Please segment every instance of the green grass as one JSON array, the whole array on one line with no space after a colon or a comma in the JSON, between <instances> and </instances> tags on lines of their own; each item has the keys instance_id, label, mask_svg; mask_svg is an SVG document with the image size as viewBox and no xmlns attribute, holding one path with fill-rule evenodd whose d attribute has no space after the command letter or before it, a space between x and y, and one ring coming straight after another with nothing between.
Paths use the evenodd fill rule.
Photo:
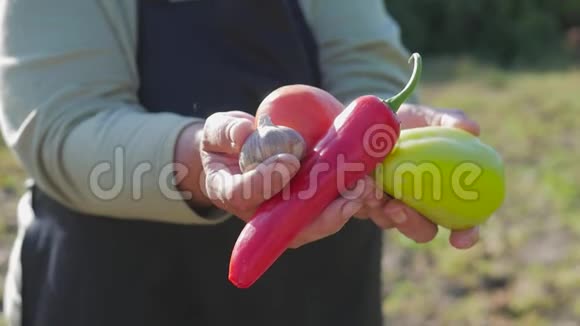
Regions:
<instances>
[{"instance_id":1,"label":"green grass","mask_svg":"<svg viewBox=\"0 0 580 326\"><path fill-rule=\"evenodd\" d=\"M505 159L508 190L504 206L482 228L482 238L478 246L468 251L453 250L447 243L448 232L442 229L435 241L426 245L417 245L392 231L387 234L384 262L384 311L391 323L397 325L560 325L580 319L580 184L580 98L578 94L580 68L505 71L464 60L425 61L426 76L422 93L424 102L437 106L464 109L482 125L482 140L496 147ZM6 148L0 144L0 240L1 250L7 250L14 233L15 204L22 187L23 174ZM5 271L6 261L0 261L0 274Z\"/></svg>"},{"instance_id":2,"label":"green grass","mask_svg":"<svg viewBox=\"0 0 580 326\"><path fill-rule=\"evenodd\" d=\"M422 89L423 101L434 106L464 109L482 125L482 139L496 148L502 155L506 163L507 197L504 205L482 228L482 239L477 247L468 251L453 250L447 243L448 232L442 230L435 241L427 245L417 245L392 232L388 233L385 248L385 312L393 324L410 325L434 324L469 325L551 325L580 320L580 306L576 303L580 295L580 135L580 101L578 95L580 69L572 67L566 69L527 71L523 70L505 71L476 64L468 60L426 62L427 77Z\"/></svg>"},{"instance_id":3,"label":"green grass","mask_svg":"<svg viewBox=\"0 0 580 326\"><path fill-rule=\"evenodd\" d=\"M0 136L0 308L3 300L4 276L6 272L9 253L16 229L16 207L18 196L23 192L23 186L24 174L18 165L12 154L5 146ZM6 325L0 311L0 326Z\"/></svg>"}]
</instances>

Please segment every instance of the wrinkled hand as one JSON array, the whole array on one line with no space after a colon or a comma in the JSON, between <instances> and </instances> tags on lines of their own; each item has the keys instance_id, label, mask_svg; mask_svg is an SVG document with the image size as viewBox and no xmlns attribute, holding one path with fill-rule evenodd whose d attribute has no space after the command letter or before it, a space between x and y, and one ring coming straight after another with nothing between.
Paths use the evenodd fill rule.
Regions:
<instances>
[{"instance_id":1,"label":"wrinkled hand","mask_svg":"<svg viewBox=\"0 0 580 326\"><path fill-rule=\"evenodd\" d=\"M253 215L259 205L283 189L300 168L300 161L290 154L283 154L274 156L262 163L254 170L242 174L238 164L240 150L247 137L254 131L253 126L254 117L247 113L235 111L214 114L207 119L203 129L200 154L206 178L202 178L202 193L211 200L214 205L235 215L247 222ZM312 225L298 235L291 247L295 248L310 242L315 241L333 234L340 230L345 223L358 211L362 209L364 200L374 188L370 178L365 185L365 192L363 196L354 196L355 188L352 195L347 194L331 203Z\"/></svg>"},{"instance_id":2,"label":"wrinkled hand","mask_svg":"<svg viewBox=\"0 0 580 326\"><path fill-rule=\"evenodd\" d=\"M253 116L243 112L231 111L212 115L207 119L204 127L201 145L201 156L205 174L202 190L214 205L228 211L246 221L250 219L259 205L283 189L300 168L300 163L293 155L283 154L272 157L252 171L241 173L238 164L239 152L246 138L253 132ZM400 201L391 198L378 189L372 177L365 177L351 193L345 193L329 205L319 217L296 237L290 247L296 248L331 235L339 231L354 214L358 218L369 219L383 229L395 228L414 241L422 243L432 240L437 233L437 226ZM460 110L445 110L413 105L403 105L397 113L404 129L428 126L447 126L461 128L478 136L480 127ZM477 228L452 232L449 242L455 247L460 249L469 248L477 242L479 233Z\"/></svg>"},{"instance_id":3,"label":"wrinkled hand","mask_svg":"<svg viewBox=\"0 0 580 326\"><path fill-rule=\"evenodd\" d=\"M420 243L428 242L436 236L438 230L437 226L415 211L398 200L393 199L379 191L375 190L377 196L366 199L363 208L355 214L359 218L368 218L383 229L395 228L409 238ZM479 135L480 131L479 125L467 117L462 110L436 109L430 107L415 105L402 105L397 114L401 121L401 128L406 129L429 126L439 126L461 128L475 135ZM451 244L458 249L466 249L471 247L478 241L479 233L478 227L466 230L453 231L449 239Z\"/></svg>"}]
</instances>

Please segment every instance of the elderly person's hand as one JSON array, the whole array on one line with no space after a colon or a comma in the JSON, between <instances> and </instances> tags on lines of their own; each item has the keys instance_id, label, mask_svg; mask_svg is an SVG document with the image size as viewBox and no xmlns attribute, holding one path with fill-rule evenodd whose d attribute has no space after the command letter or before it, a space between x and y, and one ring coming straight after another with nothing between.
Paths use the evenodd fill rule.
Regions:
<instances>
[{"instance_id":1,"label":"elderly person's hand","mask_svg":"<svg viewBox=\"0 0 580 326\"><path fill-rule=\"evenodd\" d=\"M249 220L259 205L283 189L300 168L300 163L293 155L283 154L272 157L260 165L255 170L244 173L240 171L238 163L239 154L244 141L253 131L253 116L244 112L233 111L214 114L206 120L201 143L201 156L205 177L202 181L202 191L213 204L237 216L245 221ZM437 226L401 202L393 199L382 193L376 186L372 178L366 177L351 194L344 194L329 205L319 217L296 237L290 247L296 248L338 232L352 216L370 219L382 229L396 228L408 237L418 242L426 242L432 240L437 232ZM403 105L398 113L404 129L431 125L451 126L461 128L477 135L480 127L458 110L438 110L421 106ZM469 248L476 242L479 231L475 228L452 233L450 243L457 248Z\"/></svg>"},{"instance_id":2,"label":"elderly person's hand","mask_svg":"<svg viewBox=\"0 0 580 326\"><path fill-rule=\"evenodd\" d=\"M438 230L437 226L400 201L385 196L365 201L364 208L355 215L360 218L369 218L380 227L384 229L396 228L406 236L420 243L428 242L436 236ZM406 129L429 126L439 126L460 128L478 136L480 132L479 125L474 121L469 119L463 111L450 109L437 109L425 106L404 104L397 113L401 121L401 128ZM452 245L459 249L466 249L471 247L477 242L479 235L478 227L465 230L452 232L449 240Z\"/></svg>"}]
</instances>

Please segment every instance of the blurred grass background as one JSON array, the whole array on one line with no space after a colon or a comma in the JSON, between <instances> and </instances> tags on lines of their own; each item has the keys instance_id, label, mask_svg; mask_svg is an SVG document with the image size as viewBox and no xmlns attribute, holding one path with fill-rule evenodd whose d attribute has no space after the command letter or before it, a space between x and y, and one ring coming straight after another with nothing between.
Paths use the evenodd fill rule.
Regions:
<instances>
[{"instance_id":1,"label":"blurred grass background","mask_svg":"<svg viewBox=\"0 0 580 326\"><path fill-rule=\"evenodd\" d=\"M482 125L482 140L492 145L502 154L506 164L507 196L504 206L482 228L481 244L468 251L456 251L448 245L448 232L442 229L434 242L426 245L417 245L394 233L387 233L384 260L385 296L384 311L394 325L578 325L580 320L580 170L577 166L580 162L580 66L571 65L566 68L546 71L506 70L480 64L470 59L454 58L426 62L427 80L423 88L424 102L437 106L464 109ZM437 81L441 74L453 77L445 81Z\"/></svg>"},{"instance_id":2,"label":"blurred grass background","mask_svg":"<svg viewBox=\"0 0 580 326\"><path fill-rule=\"evenodd\" d=\"M387 8L400 24L404 43L411 51L419 51L427 58L422 93L424 102L436 106L463 109L482 125L482 140L492 145L502 154L506 164L507 197L503 207L483 226L480 244L471 250L458 252L448 245L448 232L442 229L434 242L420 246L394 233L387 233L384 254L384 313L392 325L580 325L580 168L580 1L518 0L385 0Z\"/></svg>"},{"instance_id":3,"label":"blurred grass background","mask_svg":"<svg viewBox=\"0 0 580 326\"><path fill-rule=\"evenodd\" d=\"M10 152L6 147L0 136L0 294L3 295L4 284L4 280L13 239L16 233L16 207L19 196L23 190L24 173L23 172ZM2 308L0 305L0 326L5 326L2 316ZM4 298L0 296L0 304Z\"/></svg>"},{"instance_id":4,"label":"blurred grass background","mask_svg":"<svg viewBox=\"0 0 580 326\"><path fill-rule=\"evenodd\" d=\"M434 242L419 246L392 232L386 234L384 261L384 312L389 323L395 325L578 325L580 320L580 168L580 20L580 0L560 1L534 0L386 0L387 6L401 25L404 42L411 51L420 51L425 59L425 75L421 89L424 102L436 106L464 109L482 125L482 139L496 148L505 159L508 189L506 203L482 229L482 238L479 246L467 251L456 251L447 244L448 231L442 230ZM0 138L0 289L1 293L12 239L16 230L16 202L23 189L24 174Z\"/></svg>"}]
</instances>

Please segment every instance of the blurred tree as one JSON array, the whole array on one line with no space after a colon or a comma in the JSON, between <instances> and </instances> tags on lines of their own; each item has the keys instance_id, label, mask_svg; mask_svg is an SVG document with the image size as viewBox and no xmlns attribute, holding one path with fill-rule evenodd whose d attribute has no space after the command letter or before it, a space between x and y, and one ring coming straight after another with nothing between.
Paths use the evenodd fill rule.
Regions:
<instances>
[{"instance_id":1,"label":"blurred tree","mask_svg":"<svg viewBox=\"0 0 580 326\"><path fill-rule=\"evenodd\" d=\"M430 54L470 54L507 65L519 62L533 62L562 51L565 37L568 30L580 25L580 0L446 0L385 0L387 9L400 23L405 44L411 49Z\"/></svg>"}]
</instances>

